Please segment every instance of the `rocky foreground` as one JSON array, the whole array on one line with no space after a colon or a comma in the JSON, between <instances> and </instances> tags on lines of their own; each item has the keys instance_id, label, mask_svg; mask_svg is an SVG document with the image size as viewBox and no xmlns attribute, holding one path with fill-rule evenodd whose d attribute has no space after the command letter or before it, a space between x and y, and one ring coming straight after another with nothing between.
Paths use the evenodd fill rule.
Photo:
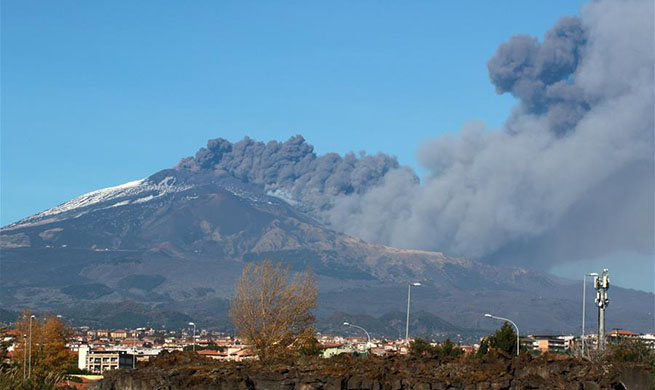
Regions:
<instances>
[{"instance_id":1,"label":"rocky foreground","mask_svg":"<svg viewBox=\"0 0 655 390\"><path fill-rule=\"evenodd\" d=\"M228 390L385 390L510 389L655 389L655 373L652 367L636 365L619 365L594 363L566 356L543 356L534 358L526 354L516 359L500 354L490 354L481 359L469 357L448 361L407 357L359 358L344 356L324 360L308 359L294 362L264 365L258 362L217 362L189 353L161 354L157 359L136 370L117 370L106 375L105 379L95 385L96 390L192 389L197 390L213 389Z\"/></svg>"}]
</instances>

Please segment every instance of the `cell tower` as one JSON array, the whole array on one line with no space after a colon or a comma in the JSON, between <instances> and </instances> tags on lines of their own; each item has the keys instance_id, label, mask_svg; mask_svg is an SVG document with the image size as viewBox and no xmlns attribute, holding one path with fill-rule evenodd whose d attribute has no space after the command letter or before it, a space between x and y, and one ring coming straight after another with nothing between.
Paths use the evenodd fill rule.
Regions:
<instances>
[{"instance_id":1,"label":"cell tower","mask_svg":"<svg viewBox=\"0 0 655 390\"><path fill-rule=\"evenodd\" d=\"M609 303L608 293L607 293L610 286L609 275L609 270L605 268L600 276L594 276L594 287L597 291L597 293L595 301L598 307L598 343L597 348L601 351L605 349L605 310Z\"/></svg>"}]
</instances>

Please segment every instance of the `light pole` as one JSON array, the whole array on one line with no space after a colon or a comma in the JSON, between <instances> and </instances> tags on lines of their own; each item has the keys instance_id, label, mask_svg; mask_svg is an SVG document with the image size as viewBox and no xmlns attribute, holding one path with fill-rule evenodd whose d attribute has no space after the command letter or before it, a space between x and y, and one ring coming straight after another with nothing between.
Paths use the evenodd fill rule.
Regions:
<instances>
[{"instance_id":1,"label":"light pole","mask_svg":"<svg viewBox=\"0 0 655 390\"><path fill-rule=\"evenodd\" d=\"M588 273L583 276L583 287L582 310L582 322L581 345L581 353L582 357L585 357L585 326L586 304L586 276L598 277L598 273Z\"/></svg>"},{"instance_id":2,"label":"light pole","mask_svg":"<svg viewBox=\"0 0 655 390\"><path fill-rule=\"evenodd\" d=\"M343 325L345 326L354 327L360 329L365 332L365 333L367 337L367 349L368 349L371 343L371 341L369 333L362 327L352 324L348 322L344 322Z\"/></svg>"},{"instance_id":3,"label":"light pole","mask_svg":"<svg viewBox=\"0 0 655 390\"><path fill-rule=\"evenodd\" d=\"M516 355L519 356L520 344L519 333L519 329L517 325L512 321L509 319L492 315L488 313L484 315L486 316L484 317L491 318L506 321L512 324L516 329L516 346L517 352L516 350Z\"/></svg>"},{"instance_id":4,"label":"light pole","mask_svg":"<svg viewBox=\"0 0 655 390\"><path fill-rule=\"evenodd\" d=\"M32 352L32 320L36 318L34 314L30 316L29 329L29 348L28 369L28 379L31 378L31 372Z\"/></svg>"},{"instance_id":5,"label":"light pole","mask_svg":"<svg viewBox=\"0 0 655 390\"><path fill-rule=\"evenodd\" d=\"M188 325L193 326L193 350L195 353L196 347L196 324L193 322L189 322Z\"/></svg>"},{"instance_id":6,"label":"light pole","mask_svg":"<svg viewBox=\"0 0 655 390\"><path fill-rule=\"evenodd\" d=\"M414 283L408 283L408 292L407 309L406 330L406 336L405 338L406 344L409 344L409 328L410 312L411 290L412 286L416 287L421 286L421 283L417 282L412 282Z\"/></svg>"},{"instance_id":7,"label":"light pole","mask_svg":"<svg viewBox=\"0 0 655 390\"><path fill-rule=\"evenodd\" d=\"M24 357L23 372L23 382L24 382L26 378L27 358L27 334L23 334L24 339L23 350Z\"/></svg>"}]
</instances>

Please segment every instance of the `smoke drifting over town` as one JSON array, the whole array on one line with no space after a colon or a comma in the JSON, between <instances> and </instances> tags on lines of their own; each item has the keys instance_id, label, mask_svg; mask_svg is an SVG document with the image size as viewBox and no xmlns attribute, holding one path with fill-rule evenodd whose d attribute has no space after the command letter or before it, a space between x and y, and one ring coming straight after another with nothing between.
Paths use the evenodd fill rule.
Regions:
<instances>
[{"instance_id":1,"label":"smoke drifting over town","mask_svg":"<svg viewBox=\"0 0 655 390\"><path fill-rule=\"evenodd\" d=\"M490 78L498 93L510 93L520 101L501 129L487 129L484 123L474 122L465 125L459 134L436 138L419 147L418 158L429 174L420 182L413 170L399 165L395 158L384 155L327 154L318 157L302 137L295 137L284 143L270 142L266 144L246 139L234 144L221 139L211 141L193 157L182 160L178 169L211 170L260 184L270 193L296 203L337 230L371 241L406 248L429 249L496 262L501 261L544 267L556 262L620 251L652 254L654 245L654 109L653 2L649 0L605 1L591 2L578 17L563 17L542 39L519 35L500 45L488 64Z\"/></svg>"}]
</instances>

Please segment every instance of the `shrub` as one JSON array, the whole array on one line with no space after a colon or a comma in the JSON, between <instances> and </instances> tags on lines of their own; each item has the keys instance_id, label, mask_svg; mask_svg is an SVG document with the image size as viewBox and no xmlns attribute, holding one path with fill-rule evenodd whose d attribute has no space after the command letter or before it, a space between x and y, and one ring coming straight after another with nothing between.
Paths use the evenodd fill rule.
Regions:
<instances>
[{"instance_id":1,"label":"shrub","mask_svg":"<svg viewBox=\"0 0 655 390\"><path fill-rule=\"evenodd\" d=\"M417 338L410 343L410 354L413 356L417 356L433 358L441 360L446 360L458 357L464 353L462 349L458 347L449 339L442 343L441 344L433 345L425 339Z\"/></svg>"},{"instance_id":2,"label":"shrub","mask_svg":"<svg viewBox=\"0 0 655 390\"><path fill-rule=\"evenodd\" d=\"M640 363L655 364L655 351L642 341L638 339L626 339L616 343L608 344L607 348L602 357L605 360L612 363Z\"/></svg>"}]
</instances>

